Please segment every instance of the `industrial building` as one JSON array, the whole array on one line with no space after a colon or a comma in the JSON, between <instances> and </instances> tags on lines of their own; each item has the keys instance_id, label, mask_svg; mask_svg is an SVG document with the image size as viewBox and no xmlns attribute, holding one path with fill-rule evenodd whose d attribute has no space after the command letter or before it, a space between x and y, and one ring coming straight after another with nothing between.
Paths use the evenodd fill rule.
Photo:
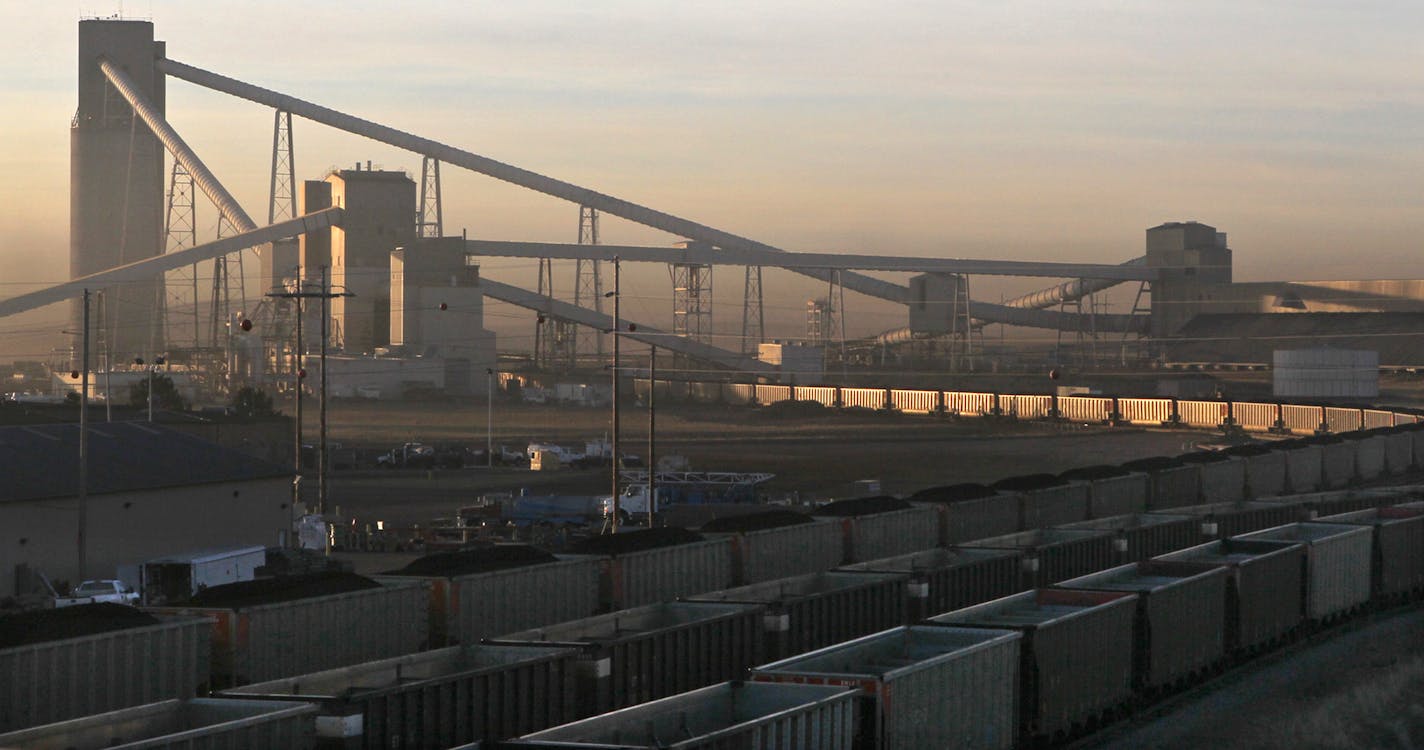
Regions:
<instances>
[{"instance_id":1,"label":"industrial building","mask_svg":"<svg viewBox=\"0 0 1424 750\"><path fill-rule=\"evenodd\" d=\"M283 544L292 525L292 469L155 424L135 422L94 424L89 428L87 498L79 499L79 427L75 424L0 426L0 464L6 467L5 481L0 484L0 529L6 530L0 545L0 599L32 587L36 571L52 580L77 584L81 578L113 578L118 567L182 550ZM84 570L80 572L80 549L76 538L83 523Z\"/></svg>"},{"instance_id":2,"label":"industrial building","mask_svg":"<svg viewBox=\"0 0 1424 750\"><path fill-rule=\"evenodd\" d=\"M484 297L525 308L536 326L535 365L558 369L577 365L579 330L609 331L616 323L603 310L600 262L666 264L673 282L667 329L624 318L619 323L623 339L657 346L682 359L773 379L781 368L755 356L761 343L787 340L786 334L764 330L762 269L769 267L823 281L827 292L809 308L804 340L831 356L888 364L913 360L894 356L897 349L945 361L950 370L975 369L985 325L1053 330L1084 367L1113 362L1196 361L1270 362L1273 348L1299 348L1301 337L1346 338L1353 329L1377 334L1353 347L1379 350L1381 366L1424 365L1424 344L1413 333L1424 320L1424 280L1236 282L1225 233L1199 221L1171 222L1147 229L1144 254L1119 265L792 252L169 59L150 22L108 19L79 23L78 107L72 130L72 268L85 287L106 290L91 319L113 362L167 351L164 308L183 285L163 285L161 273L181 267L174 255L216 262L207 342L194 314L193 355L171 360L224 373L203 381L219 389L241 382L286 383L302 354L315 353L324 326L330 350L351 358L418 359L448 393L470 393L495 359L493 336L482 323ZM171 78L239 97L275 110L268 227L259 228L165 121L165 85ZM580 214L577 244L442 238L440 166L443 162L575 204ZM350 132L421 155L419 177L360 163L299 184L292 161L293 117ZM292 299L250 307L223 260L260 247L263 289L333 291L325 326L309 304L298 348ZM710 336L712 275L716 265L743 266L742 335L738 346L718 346ZM190 225L193 191L205 193L241 241L177 242L173 218L186 208ZM856 294L905 306L905 325L866 338L846 341ZM681 237L666 248L600 245L597 228L602 212ZM538 291L479 277L476 263L481 256L537 258L540 270ZM971 283L976 275L1056 279L1051 286L996 304L972 298ZM0 316L78 295L77 281L0 301ZM1138 293L1127 312L1104 312L1095 295L1124 283ZM575 260L577 277L554 294L553 259ZM174 157L165 206L165 149ZM905 282L869 276L867 271L906 274ZM381 362L364 370L385 372L410 369ZM195 280L185 305L200 308Z\"/></svg>"},{"instance_id":3,"label":"industrial building","mask_svg":"<svg viewBox=\"0 0 1424 750\"><path fill-rule=\"evenodd\" d=\"M150 130L135 123L133 111L109 83L99 64L103 58L127 72L134 85L160 114L164 110L166 77L154 67L164 55L164 43L155 41L152 23L87 20L79 22L78 104L71 126L70 262L71 276L76 278L159 255L164 231L164 148ZM140 279L110 288L96 304L91 319L118 362L163 351L162 275L153 272ZM81 302L73 300L70 330L78 332L83 327Z\"/></svg>"}]
</instances>

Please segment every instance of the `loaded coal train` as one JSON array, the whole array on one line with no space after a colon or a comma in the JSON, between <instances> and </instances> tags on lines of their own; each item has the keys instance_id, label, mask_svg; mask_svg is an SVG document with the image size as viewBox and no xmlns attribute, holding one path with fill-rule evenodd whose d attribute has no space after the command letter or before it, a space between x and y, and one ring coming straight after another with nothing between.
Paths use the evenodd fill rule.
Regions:
<instances>
[{"instance_id":1,"label":"loaded coal train","mask_svg":"<svg viewBox=\"0 0 1424 750\"><path fill-rule=\"evenodd\" d=\"M137 711L157 718L179 712L218 732L237 723L253 732L269 714L276 732L304 725L306 743L345 747L452 747L473 741L568 747L712 747L739 737L751 747L950 747L906 727L966 722L985 729L974 746L1009 747L1072 737L1164 693L1358 612L1415 598L1424 584L1424 511L1413 489L1321 491L1322 486L1414 470L1424 452L1424 431L1403 426L1210 456L1197 454L970 486L930 488L908 498L866 498L825 507L817 518L726 519L697 533L658 529L620 535L578 555L513 554L393 572L369 588L277 603L244 602L220 612L166 608L150 642L139 643L139 629L0 649L0 672L35 676L0 703L3 745L98 732L92 713ZM134 647L151 656L143 669L78 670L77 648L102 665L136 664ZM951 686L973 689L979 703L936 704ZM219 699L194 700L196 685L217 686ZM371 628L375 617L400 627Z\"/></svg>"}]
</instances>

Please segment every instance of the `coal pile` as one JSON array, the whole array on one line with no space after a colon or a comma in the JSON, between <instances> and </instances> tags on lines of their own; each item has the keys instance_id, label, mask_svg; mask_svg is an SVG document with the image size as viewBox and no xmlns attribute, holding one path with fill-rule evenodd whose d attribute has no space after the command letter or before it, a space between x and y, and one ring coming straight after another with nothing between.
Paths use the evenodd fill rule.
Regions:
<instances>
[{"instance_id":1,"label":"coal pile","mask_svg":"<svg viewBox=\"0 0 1424 750\"><path fill-rule=\"evenodd\" d=\"M1174 457L1162 456L1155 456L1129 461L1121 464L1122 468L1138 471L1154 471L1173 468L1178 468L1184 465L1181 461Z\"/></svg>"},{"instance_id":2,"label":"coal pile","mask_svg":"<svg viewBox=\"0 0 1424 750\"><path fill-rule=\"evenodd\" d=\"M237 608L304 599L375 588L379 588L380 584L366 577L344 572L324 572L306 576L289 576L254 580L222 585L204 589L179 606Z\"/></svg>"},{"instance_id":3,"label":"coal pile","mask_svg":"<svg viewBox=\"0 0 1424 750\"><path fill-rule=\"evenodd\" d=\"M498 545L489 547L433 554L418 558L399 570L389 571L387 575L453 577L555 562L559 559L549 552L527 545Z\"/></svg>"},{"instance_id":4,"label":"coal pile","mask_svg":"<svg viewBox=\"0 0 1424 750\"><path fill-rule=\"evenodd\" d=\"M810 516L787 510L773 510L765 512L714 519L703 525L700 530L705 533L714 532L728 533L747 532L805 524L814 521Z\"/></svg>"},{"instance_id":5,"label":"coal pile","mask_svg":"<svg viewBox=\"0 0 1424 750\"><path fill-rule=\"evenodd\" d=\"M1090 481L1125 476L1132 472L1120 467L1107 465L1094 465L1092 466L1074 468L1060 473L1059 478L1067 480L1086 480Z\"/></svg>"},{"instance_id":6,"label":"coal pile","mask_svg":"<svg viewBox=\"0 0 1424 750\"><path fill-rule=\"evenodd\" d=\"M133 607L112 603L94 603L54 609L33 610L0 617L0 649L87 636L160 624L160 620Z\"/></svg>"},{"instance_id":7,"label":"coal pile","mask_svg":"<svg viewBox=\"0 0 1424 750\"><path fill-rule=\"evenodd\" d=\"M991 487L977 483L962 483L953 485L926 488L919 490L907 499L916 502L951 503L985 498L997 495L998 491Z\"/></svg>"},{"instance_id":8,"label":"coal pile","mask_svg":"<svg viewBox=\"0 0 1424 750\"><path fill-rule=\"evenodd\" d=\"M1222 462L1230 460L1231 456L1217 451L1198 451L1180 455L1179 459L1185 463L1201 464Z\"/></svg>"},{"instance_id":9,"label":"coal pile","mask_svg":"<svg viewBox=\"0 0 1424 750\"><path fill-rule=\"evenodd\" d=\"M661 527L623 533L600 535L581 540L571 545L568 551L575 554L602 555L624 554L703 541L703 537L695 532L678 527Z\"/></svg>"},{"instance_id":10,"label":"coal pile","mask_svg":"<svg viewBox=\"0 0 1424 750\"><path fill-rule=\"evenodd\" d=\"M1040 473L1006 478L995 482L992 486L997 489L1011 491L1029 491L1065 485L1068 481L1052 474Z\"/></svg>"},{"instance_id":11,"label":"coal pile","mask_svg":"<svg viewBox=\"0 0 1424 750\"><path fill-rule=\"evenodd\" d=\"M1233 446L1222 451L1222 453L1234 456L1241 456L1246 457L1266 455L1271 452L1271 448L1260 444L1251 443Z\"/></svg>"},{"instance_id":12,"label":"coal pile","mask_svg":"<svg viewBox=\"0 0 1424 750\"><path fill-rule=\"evenodd\" d=\"M906 500L884 495L835 501L827 504L816 509L815 514L819 516L850 517L868 515L908 509L912 507Z\"/></svg>"},{"instance_id":13,"label":"coal pile","mask_svg":"<svg viewBox=\"0 0 1424 750\"><path fill-rule=\"evenodd\" d=\"M1319 445L1338 444L1344 442L1345 438L1339 435L1333 434L1325 434L1301 438L1306 444Z\"/></svg>"}]
</instances>

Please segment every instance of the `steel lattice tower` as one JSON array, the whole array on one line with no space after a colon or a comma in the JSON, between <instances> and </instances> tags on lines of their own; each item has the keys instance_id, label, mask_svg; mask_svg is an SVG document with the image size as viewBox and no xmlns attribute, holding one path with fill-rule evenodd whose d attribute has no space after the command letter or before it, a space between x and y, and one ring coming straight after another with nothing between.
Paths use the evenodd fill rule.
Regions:
<instances>
[{"instance_id":1,"label":"steel lattice tower","mask_svg":"<svg viewBox=\"0 0 1424 750\"><path fill-rule=\"evenodd\" d=\"M697 341L707 343L711 335L712 266L701 264L670 264L669 271L673 288L673 331L675 335Z\"/></svg>"},{"instance_id":2,"label":"steel lattice tower","mask_svg":"<svg viewBox=\"0 0 1424 750\"><path fill-rule=\"evenodd\" d=\"M268 220L269 224L285 219L296 218L297 212L294 167L294 157L291 118L290 112L278 110L274 112L274 132Z\"/></svg>"},{"instance_id":3,"label":"steel lattice tower","mask_svg":"<svg viewBox=\"0 0 1424 750\"><path fill-rule=\"evenodd\" d=\"M164 303L166 326L171 345L180 342L185 346L197 349L201 344L201 330L199 310L198 268L196 264L171 271L167 274ZM165 224L165 254L196 246L195 206L192 177L182 165L175 160L171 169ZM181 332L191 328L191 339L184 338Z\"/></svg>"},{"instance_id":4,"label":"steel lattice tower","mask_svg":"<svg viewBox=\"0 0 1424 750\"><path fill-rule=\"evenodd\" d=\"M419 214L417 218L416 235L421 238L437 238L443 236L442 202L441 197L440 161L425 155L422 159L422 172L419 201Z\"/></svg>"},{"instance_id":5,"label":"steel lattice tower","mask_svg":"<svg viewBox=\"0 0 1424 750\"><path fill-rule=\"evenodd\" d=\"M582 307L591 301L593 310L601 313L603 295L599 261L578 259L576 263L576 276L574 304ZM580 207L578 242L582 245L599 245L599 215L596 210L585 206ZM575 359L580 350L593 349L592 353L601 361L603 354L603 337L596 332L581 333L575 329L572 334L575 338ZM593 340L591 348L587 343L589 339Z\"/></svg>"},{"instance_id":6,"label":"steel lattice tower","mask_svg":"<svg viewBox=\"0 0 1424 750\"><path fill-rule=\"evenodd\" d=\"M756 355L760 344L764 339L764 320L762 290L762 266L747 266L745 270L743 317L741 336L743 353Z\"/></svg>"}]
</instances>

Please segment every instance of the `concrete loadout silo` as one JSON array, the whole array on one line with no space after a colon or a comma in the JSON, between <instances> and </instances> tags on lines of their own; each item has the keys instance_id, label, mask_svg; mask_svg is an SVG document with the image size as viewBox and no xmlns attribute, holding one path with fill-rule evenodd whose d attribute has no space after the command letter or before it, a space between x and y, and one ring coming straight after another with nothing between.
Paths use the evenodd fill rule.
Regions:
<instances>
[{"instance_id":1,"label":"concrete loadout silo","mask_svg":"<svg viewBox=\"0 0 1424 750\"><path fill-rule=\"evenodd\" d=\"M161 254L163 227L164 148L104 76L99 63L105 59L126 72L146 98L162 112L165 99L164 75L156 70L155 61L164 55L164 43L155 41L152 22L104 19L79 22L78 106L71 127L71 169L70 270L72 279ZM96 305L91 320L116 362L140 356L150 357L164 349L161 311L162 277L158 275L105 290L102 305ZM76 300L73 306L73 330L81 329L82 303Z\"/></svg>"}]
</instances>

